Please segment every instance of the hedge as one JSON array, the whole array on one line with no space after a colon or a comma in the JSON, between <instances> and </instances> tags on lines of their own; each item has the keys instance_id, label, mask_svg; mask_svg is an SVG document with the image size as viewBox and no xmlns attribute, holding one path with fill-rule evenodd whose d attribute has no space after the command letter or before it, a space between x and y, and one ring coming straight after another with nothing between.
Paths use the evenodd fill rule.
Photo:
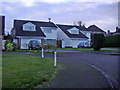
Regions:
<instances>
[{"instance_id":1,"label":"hedge","mask_svg":"<svg viewBox=\"0 0 120 90\"><path fill-rule=\"evenodd\" d=\"M92 34L92 46L94 50L101 50L99 49L103 47L103 43L105 38L104 34L100 33L101 34L96 33L94 34Z\"/></svg>"},{"instance_id":2,"label":"hedge","mask_svg":"<svg viewBox=\"0 0 120 90\"><path fill-rule=\"evenodd\" d=\"M105 40L103 46L106 47L120 47L120 34L115 34L117 35L110 35L105 37Z\"/></svg>"}]
</instances>

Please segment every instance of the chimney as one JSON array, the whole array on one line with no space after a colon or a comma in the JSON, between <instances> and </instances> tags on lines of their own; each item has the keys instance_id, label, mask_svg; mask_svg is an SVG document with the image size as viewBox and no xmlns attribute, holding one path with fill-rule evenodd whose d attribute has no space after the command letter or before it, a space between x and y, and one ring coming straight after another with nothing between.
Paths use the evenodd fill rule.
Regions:
<instances>
[{"instance_id":1,"label":"chimney","mask_svg":"<svg viewBox=\"0 0 120 90\"><path fill-rule=\"evenodd\" d=\"M48 18L49 22L51 22L51 18Z\"/></svg>"},{"instance_id":2,"label":"chimney","mask_svg":"<svg viewBox=\"0 0 120 90\"><path fill-rule=\"evenodd\" d=\"M108 30L108 35L110 32L110 30Z\"/></svg>"}]
</instances>

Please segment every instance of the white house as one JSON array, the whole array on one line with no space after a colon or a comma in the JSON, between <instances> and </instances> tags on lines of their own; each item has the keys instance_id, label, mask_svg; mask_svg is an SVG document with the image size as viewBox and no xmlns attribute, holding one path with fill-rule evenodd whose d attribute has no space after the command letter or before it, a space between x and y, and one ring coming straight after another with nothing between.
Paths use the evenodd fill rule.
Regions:
<instances>
[{"instance_id":1,"label":"white house","mask_svg":"<svg viewBox=\"0 0 120 90\"><path fill-rule=\"evenodd\" d=\"M14 25L12 30L11 31L12 36L16 39L18 39L18 47L21 49L28 49L28 43L32 40L38 40L42 45L45 44L43 45L50 44L55 44L56 46L56 41L59 40L63 43L61 43L62 48L69 47L77 48L80 42L89 42L87 43L91 44L91 34L94 33L104 33L105 35L105 32L98 27L94 25L92 25L87 28L84 26L67 25L63 25L57 24L56 25L52 22L51 21L47 22L36 21L24 20L14 20Z\"/></svg>"},{"instance_id":2,"label":"white house","mask_svg":"<svg viewBox=\"0 0 120 90\"><path fill-rule=\"evenodd\" d=\"M42 44L55 44L57 37L57 28L55 24L49 21L49 22L32 21L26 20L14 20L14 24L13 28L11 32L12 32L12 36L14 36L14 38L18 39L18 45L20 49L28 49L28 43L32 40L37 40Z\"/></svg>"},{"instance_id":3,"label":"white house","mask_svg":"<svg viewBox=\"0 0 120 90\"><path fill-rule=\"evenodd\" d=\"M90 46L91 42L91 34L94 33L101 33L105 34L105 32L96 26L94 25L92 25L87 28L84 26L69 25L61 25L57 24L58 28L57 33L58 37L59 38L57 39L62 41L62 48L68 47L77 48L77 46L78 46L80 42L88 42Z\"/></svg>"},{"instance_id":4,"label":"white house","mask_svg":"<svg viewBox=\"0 0 120 90\"><path fill-rule=\"evenodd\" d=\"M58 28L57 33L58 37L59 38L57 39L62 41L62 48L68 47L77 48L80 42L88 42L88 37L81 33L79 29L80 28L75 27L77 26L69 25L61 25L57 24Z\"/></svg>"},{"instance_id":5,"label":"white house","mask_svg":"<svg viewBox=\"0 0 120 90\"><path fill-rule=\"evenodd\" d=\"M91 25L87 28L84 26L77 26L77 28L79 28L81 33L82 33L86 36L88 37L89 44L91 44L91 35L94 33L103 33L105 35L107 33L95 25Z\"/></svg>"}]
</instances>

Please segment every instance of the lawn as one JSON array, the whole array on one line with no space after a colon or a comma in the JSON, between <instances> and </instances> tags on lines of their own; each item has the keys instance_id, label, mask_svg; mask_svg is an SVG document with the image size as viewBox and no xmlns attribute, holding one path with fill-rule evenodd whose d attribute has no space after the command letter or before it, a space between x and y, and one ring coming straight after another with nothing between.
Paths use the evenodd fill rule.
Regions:
<instances>
[{"instance_id":1,"label":"lawn","mask_svg":"<svg viewBox=\"0 0 120 90\"><path fill-rule=\"evenodd\" d=\"M22 55L3 55L2 58L2 73L3 77L2 78L3 82L2 87L5 88L33 88L37 86L38 85L42 85L44 83L49 81L55 74L55 68L53 66L53 60L47 59L43 59L39 57L30 56Z\"/></svg>"},{"instance_id":2,"label":"lawn","mask_svg":"<svg viewBox=\"0 0 120 90\"><path fill-rule=\"evenodd\" d=\"M120 54L120 51L116 50L106 50L94 51L93 48L57 48L58 50L62 50L75 51L81 51L94 52L113 52L118 53L119 52Z\"/></svg>"},{"instance_id":3,"label":"lawn","mask_svg":"<svg viewBox=\"0 0 120 90\"><path fill-rule=\"evenodd\" d=\"M42 53L42 51L40 50L28 50L18 49L15 51L13 52L24 52L37 53ZM45 54L53 54L55 52L49 51L44 51ZM57 52L57 54L65 54L65 52Z\"/></svg>"}]
</instances>

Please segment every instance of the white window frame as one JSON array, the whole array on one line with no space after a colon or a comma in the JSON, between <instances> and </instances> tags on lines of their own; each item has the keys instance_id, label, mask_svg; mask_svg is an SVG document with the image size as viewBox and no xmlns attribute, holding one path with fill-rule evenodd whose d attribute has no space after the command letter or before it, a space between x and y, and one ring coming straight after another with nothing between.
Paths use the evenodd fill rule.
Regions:
<instances>
[{"instance_id":1,"label":"white window frame","mask_svg":"<svg viewBox=\"0 0 120 90\"><path fill-rule=\"evenodd\" d=\"M71 34L79 34L79 30L74 28L66 30ZM76 33L72 32L75 31L76 31Z\"/></svg>"},{"instance_id":2,"label":"white window frame","mask_svg":"<svg viewBox=\"0 0 120 90\"><path fill-rule=\"evenodd\" d=\"M36 29L36 26L30 22L29 22L23 25L23 31L36 31L35 27Z\"/></svg>"}]
</instances>

